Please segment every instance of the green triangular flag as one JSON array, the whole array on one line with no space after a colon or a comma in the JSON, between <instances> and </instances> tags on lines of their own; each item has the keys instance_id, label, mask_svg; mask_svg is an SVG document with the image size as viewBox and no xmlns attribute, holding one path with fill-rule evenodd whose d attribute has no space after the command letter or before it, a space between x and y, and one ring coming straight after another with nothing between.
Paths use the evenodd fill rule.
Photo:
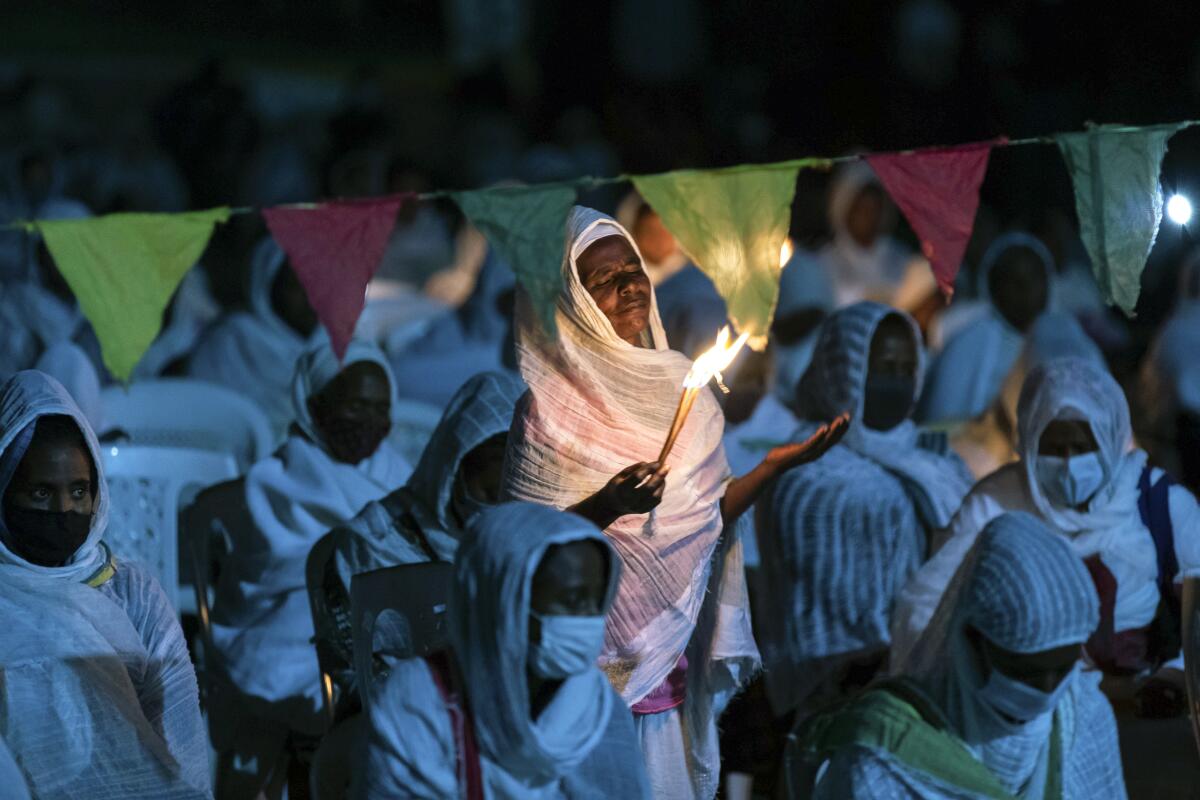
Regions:
<instances>
[{"instance_id":1,"label":"green triangular flag","mask_svg":"<svg viewBox=\"0 0 1200 800\"><path fill-rule=\"evenodd\" d=\"M1072 177L1081 236L1091 260L1094 276L1107 301L1118 306L1129 316L1133 317L1140 291L1140 279L1161 222L1163 205L1159 174L1169 138L1185 124L1169 124L1139 128L1111 125L1094 126L1086 132L1057 135L1056 140Z\"/></svg>"},{"instance_id":2,"label":"green triangular flag","mask_svg":"<svg viewBox=\"0 0 1200 800\"><path fill-rule=\"evenodd\" d=\"M555 330L554 312L562 284L561 266L564 248L566 218L575 200L575 189L568 187L551 185L502 187L452 193L453 198L467 218L481 231L503 259L510 265L547 331L552 334Z\"/></svg>"},{"instance_id":3,"label":"green triangular flag","mask_svg":"<svg viewBox=\"0 0 1200 800\"><path fill-rule=\"evenodd\" d=\"M781 249L788 233L797 173L801 167L826 163L816 159L761 166L746 166L717 170L686 170L631 178L636 188L657 213L691 259L710 279L726 303L728 316L739 332L750 333L750 344L759 349L765 346L778 296Z\"/></svg>"},{"instance_id":4,"label":"green triangular flag","mask_svg":"<svg viewBox=\"0 0 1200 800\"><path fill-rule=\"evenodd\" d=\"M101 346L105 364L116 379L125 381L160 330L164 309L186 272L195 265L211 237L215 223L227 221L231 209L224 207L203 211L168 214L142 213L120 213L85 219L36 221L32 224L41 233L57 266L94 329Z\"/></svg>"}]
</instances>

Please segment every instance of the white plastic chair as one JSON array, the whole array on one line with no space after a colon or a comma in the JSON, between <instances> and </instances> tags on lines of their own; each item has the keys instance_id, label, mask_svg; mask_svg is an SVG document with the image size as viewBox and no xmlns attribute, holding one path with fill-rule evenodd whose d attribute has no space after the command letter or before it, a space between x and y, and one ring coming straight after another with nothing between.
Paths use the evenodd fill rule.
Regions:
<instances>
[{"instance_id":1,"label":"white plastic chair","mask_svg":"<svg viewBox=\"0 0 1200 800\"><path fill-rule=\"evenodd\" d=\"M101 438L120 430L129 437L126 444L196 449L231 453L243 469L271 453L275 443L268 417L253 401L228 388L197 380L169 378L136 382L127 387L111 386L102 391L105 430L101 432Z\"/></svg>"},{"instance_id":2,"label":"white plastic chair","mask_svg":"<svg viewBox=\"0 0 1200 800\"><path fill-rule=\"evenodd\" d=\"M179 539L179 510L188 504L201 489L238 476L238 465L233 454L203 449L115 444L104 444L100 450L110 494L110 516L104 539L117 558L140 562L154 572L177 611L195 613L195 599L192 592L180 592L180 582L190 583L191 570L181 573ZM181 581L181 574L187 576L187 581Z\"/></svg>"},{"instance_id":3,"label":"white plastic chair","mask_svg":"<svg viewBox=\"0 0 1200 800\"><path fill-rule=\"evenodd\" d=\"M393 424L389 438L401 451L411 465L415 467L425 447L442 416L442 410L432 405L418 401L398 399L394 401Z\"/></svg>"}]
</instances>

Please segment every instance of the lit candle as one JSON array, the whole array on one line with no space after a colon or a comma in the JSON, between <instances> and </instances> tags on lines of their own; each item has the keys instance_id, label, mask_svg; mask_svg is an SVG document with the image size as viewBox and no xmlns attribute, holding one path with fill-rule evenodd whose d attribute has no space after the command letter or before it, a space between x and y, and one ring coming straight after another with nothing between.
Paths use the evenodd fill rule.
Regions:
<instances>
[{"instance_id":1,"label":"lit candle","mask_svg":"<svg viewBox=\"0 0 1200 800\"><path fill-rule=\"evenodd\" d=\"M721 372L728 367L747 340L749 334L743 333L730 345L731 332L727 325L719 333L713 347L703 353L695 360L684 381L682 394L665 442L658 458L658 463L663 464L671 451L698 394L714 376L721 381Z\"/></svg>"}]
</instances>

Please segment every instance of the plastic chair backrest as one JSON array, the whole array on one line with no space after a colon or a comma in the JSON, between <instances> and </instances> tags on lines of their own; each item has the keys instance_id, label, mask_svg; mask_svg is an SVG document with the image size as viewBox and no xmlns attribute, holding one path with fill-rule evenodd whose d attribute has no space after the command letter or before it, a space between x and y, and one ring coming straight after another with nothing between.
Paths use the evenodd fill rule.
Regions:
<instances>
[{"instance_id":1,"label":"plastic chair backrest","mask_svg":"<svg viewBox=\"0 0 1200 800\"><path fill-rule=\"evenodd\" d=\"M362 674L362 665L371 664L378 645L379 619L387 612L389 617L388 638L384 648L388 656L394 658L409 658L427 655L445 647L449 641L446 615L453 575L453 564L449 562L427 562L390 567L355 575L351 587L352 623L355 656L360 690L374 680L374 674Z\"/></svg>"},{"instance_id":2,"label":"plastic chair backrest","mask_svg":"<svg viewBox=\"0 0 1200 800\"><path fill-rule=\"evenodd\" d=\"M100 437L119 431L128 436L128 444L183 447L232 453L242 469L271 453L275 442L268 416L253 401L230 389L203 381L178 378L170 378L135 382L128 387L111 386L104 389L101 396L105 429Z\"/></svg>"},{"instance_id":3,"label":"plastic chair backrest","mask_svg":"<svg viewBox=\"0 0 1200 800\"><path fill-rule=\"evenodd\" d=\"M418 401L402 399L397 399L394 406L392 431L389 437L398 447L411 465L415 467L442 415L442 410L432 405Z\"/></svg>"},{"instance_id":4,"label":"plastic chair backrest","mask_svg":"<svg viewBox=\"0 0 1200 800\"><path fill-rule=\"evenodd\" d=\"M333 675L334 657L329 640L329 632L325 630L330 616L325 600L324 581L326 570L333 556L333 535L326 533L314 544L306 560L305 580L314 626L314 639L320 675L320 689L323 708L327 725L332 726L336 716Z\"/></svg>"},{"instance_id":5,"label":"plastic chair backrest","mask_svg":"<svg viewBox=\"0 0 1200 800\"><path fill-rule=\"evenodd\" d=\"M110 516L104 539L117 558L141 562L153 572L177 610L194 610L189 608L181 609L180 584L179 513L201 489L236 476L239 470L232 454L189 448L105 444L100 449L110 495Z\"/></svg>"}]
</instances>

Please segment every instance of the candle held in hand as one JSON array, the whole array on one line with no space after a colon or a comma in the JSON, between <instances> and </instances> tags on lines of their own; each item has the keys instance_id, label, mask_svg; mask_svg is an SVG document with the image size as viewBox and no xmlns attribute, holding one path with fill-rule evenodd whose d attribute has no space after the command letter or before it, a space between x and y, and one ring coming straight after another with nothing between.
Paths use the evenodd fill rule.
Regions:
<instances>
[{"instance_id":1,"label":"candle held in hand","mask_svg":"<svg viewBox=\"0 0 1200 800\"><path fill-rule=\"evenodd\" d=\"M719 332L715 345L700 355L694 362L685 379L680 400L658 460L659 464L664 464L695 401L697 394L715 377L721 381L721 372L728 367L748 339L748 334L743 333L730 345L731 331L727 325Z\"/></svg>"}]
</instances>

